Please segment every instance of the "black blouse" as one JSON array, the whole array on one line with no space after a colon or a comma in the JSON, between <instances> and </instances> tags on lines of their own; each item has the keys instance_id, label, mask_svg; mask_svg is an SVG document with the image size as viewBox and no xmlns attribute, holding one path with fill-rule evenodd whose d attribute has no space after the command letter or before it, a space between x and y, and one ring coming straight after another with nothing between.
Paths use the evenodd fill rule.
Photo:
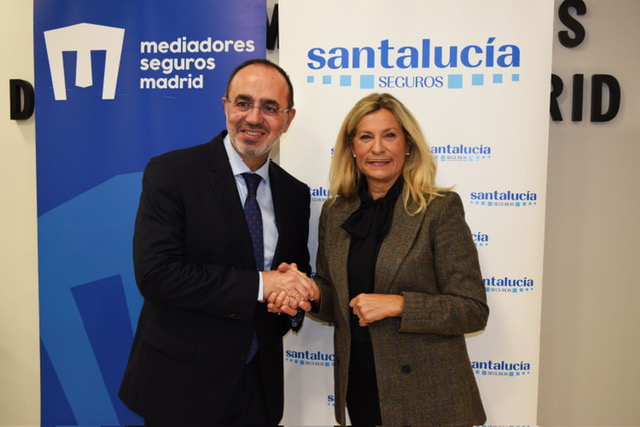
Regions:
<instances>
[{"instance_id":1,"label":"black blouse","mask_svg":"<svg viewBox=\"0 0 640 427\"><path fill-rule=\"evenodd\" d=\"M341 226L352 235L347 264L348 273L349 295L350 300L361 293L372 293L374 289L376 263L379 250L383 240L391 226L394 207L403 187L403 178L399 177L384 197L374 200L369 196L367 183L365 179L359 190L360 206ZM351 323L352 341L357 342L371 342L368 328L359 327L358 318L352 312L351 317Z\"/></svg>"}]
</instances>

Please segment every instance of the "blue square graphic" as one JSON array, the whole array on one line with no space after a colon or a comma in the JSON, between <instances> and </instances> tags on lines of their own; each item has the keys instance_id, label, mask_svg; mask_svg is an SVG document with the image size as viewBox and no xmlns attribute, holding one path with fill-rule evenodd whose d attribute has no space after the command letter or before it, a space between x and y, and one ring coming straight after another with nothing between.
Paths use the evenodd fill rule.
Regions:
<instances>
[{"instance_id":1,"label":"blue square graphic","mask_svg":"<svg viewBox=\"0 0 640 427\"><path fill-rule=\"evenodd\" d=\"M332 82L332 78L333 77L326 75L322 77L322 84L325 85L330 85Z\"/></svg>"},{"instance_id":2,"label":"blue square graphic","mask_svg":"<svg viewBox=\"0 0 640 427\"><path fill-rule=\"evenodd\" d=\"M310 75L308 76L307 77L307 83L314 83L315 81L315 76L311 75Z\"/></svg>"},{"instance_id":3,"label":"blue square graphic","mask_svg":"<svg viewBox=\"0 0 640 427\"><path fill-rule=\"evenodd\" d=\"M482 74L473 74L472 77L472 85L475 86L480 86L484 85L484 75Z\"/></svg>"},{"instance_id":4,"label":"blue square graphic","mask_svg":"<svg viewBox=\"0 0 640 427\"><path fill-rule=\"evenodd\" d=\"M503 75L501 74L494 74L493 77L493 83L503 83Z\"/></svg>"},{"instance_id":5,"label":"blue square graphic","mask_svg":"<svg viewBox=\"0 0 640 427\"><path fill-rule=\"evenodd\" d=\"M340 77L340 86L348 87L352 85L352 82L351 75L343 75L341 76Z\"/></svg>"},{"instance_id":6,"label":"blue square graphic","mask_svg":"<svg viewBox=\"0 0 640 427\"><path fill-rule=\"evenodd\" d=\"M373 89L374 87L374 80L375 76L373 75L361 75L360 78L360 88L363 89Z\"/></svg>"},{"instance_id":7,"label":"blue square graphic","mask_svg":"<svg viewBox=\"0 0 640 427\"><path fill-rule=\"evenodd\" d=\"M460 74L452 74L448 75L448 88L451 89L461 89L463 86L463 76Z\"/></svg>"},{"instance_id":8,"label":"blue square graphic","mask_svg":"<svg viewBox=\"0 0 640 427\"><path fill-rule=\"evenodd\" d=\"M514 82L519 82L520 80L520 74L512 74L512 79L510 79Z\"/></svg>"}]
</instances>

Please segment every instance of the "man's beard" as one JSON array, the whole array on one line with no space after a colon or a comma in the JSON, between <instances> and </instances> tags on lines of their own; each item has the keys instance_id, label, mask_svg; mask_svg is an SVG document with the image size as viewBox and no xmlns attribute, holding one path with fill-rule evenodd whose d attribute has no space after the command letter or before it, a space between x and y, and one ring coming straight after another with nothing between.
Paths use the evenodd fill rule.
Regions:
<instances>
[{"instance_id":1,"label":"man's beard","mask_svg":"<svg viewBox=\"0 0 640 427\"><path fill-rule=\"evenodd\" d=\"M260 157L269 153L271 149L275 144L277 140L273 141L271 144L267 144L262 146L252 146L248 144L240 143L236 140L238 139L232 135L230 135L230 140L233 147L241 154L248 157Z\"/></svg>"},{"instance_id":2,"label":"man's beard","mask_svg":"<svg viewBox=\"0 0 640 427\"><path fill-rule=\"evenodd\" d=\"M250 144L246 144L238 141L241 132L230 132L230 125L228 120L226 120L227 128L232 146L234 147L237 152L244 156L251 157L260 157L265 155L269 153L280 137L282 133L270 143L266 144L262 146L253 146ZM264 127L253 127L257 130L264 130Z\"/></svg>"}]
</instances>

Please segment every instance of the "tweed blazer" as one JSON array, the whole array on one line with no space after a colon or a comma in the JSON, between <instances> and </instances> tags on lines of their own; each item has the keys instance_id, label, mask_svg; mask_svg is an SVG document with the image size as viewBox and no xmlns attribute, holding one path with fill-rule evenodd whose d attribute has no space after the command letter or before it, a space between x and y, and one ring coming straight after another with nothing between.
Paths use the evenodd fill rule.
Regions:
<instances>
[{"instance_id":1,"label":"tweed blazer","mask_svg":"<svg viewBox=\"0 0 640 427\"><path fill-rule=\"evenodd\" d=\"M466 347L464 334L481 330L485 327L489 313L476 250L469 228L465 222L462 201L456 192L448 192L430 203L425 211L413 216L407 215L401 196L396 203L391 227L381 246L377 260L374 289L376 293L403 295L403 317L382 319L369 325L373 347L383 425L403 425L434 426L483 424L486 418ZM345 409L350 350L350 313L347 274L347 261L351 237L340 225L361 205L359 199L338 199L333 203L325 203L320 216L316 281L321 291L321 300L313 313L320 319L334 324L335 368L335 409L338 422L345 426Z\"/></svg>"}]
</instances>

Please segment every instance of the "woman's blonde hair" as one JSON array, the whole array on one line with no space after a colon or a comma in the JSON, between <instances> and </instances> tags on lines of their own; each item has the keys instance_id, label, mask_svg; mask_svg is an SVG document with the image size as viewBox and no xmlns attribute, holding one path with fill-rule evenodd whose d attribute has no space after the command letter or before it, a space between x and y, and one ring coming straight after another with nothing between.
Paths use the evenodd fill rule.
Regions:
<instances>
[{"instance_id":1,"label":"woman's blonde hair","mask_svg":"<svg viewBox=\"0 0 640 427\"><path fill-rule=\"evenodd\" d=\"M336 141L329 176L330 198L343 197L349 198L356 197L364 175L358 169L352 154L353 141L358 125L364 116L382 109L390 111L398 121L404 133L409 149L409 154L406 158L403 166L402 175L404 179L403 196L404 208L408 214L413 215L423 211L434 198L440 196L446 189L436 186L435 181L437 167L435 159L430 150L419 124L413 115L398 99L387 93L373 93L358 101L344 119ZM417 208L411 212L409 205L410 200L414 202Z\"/></svg>"}]
</instances>

